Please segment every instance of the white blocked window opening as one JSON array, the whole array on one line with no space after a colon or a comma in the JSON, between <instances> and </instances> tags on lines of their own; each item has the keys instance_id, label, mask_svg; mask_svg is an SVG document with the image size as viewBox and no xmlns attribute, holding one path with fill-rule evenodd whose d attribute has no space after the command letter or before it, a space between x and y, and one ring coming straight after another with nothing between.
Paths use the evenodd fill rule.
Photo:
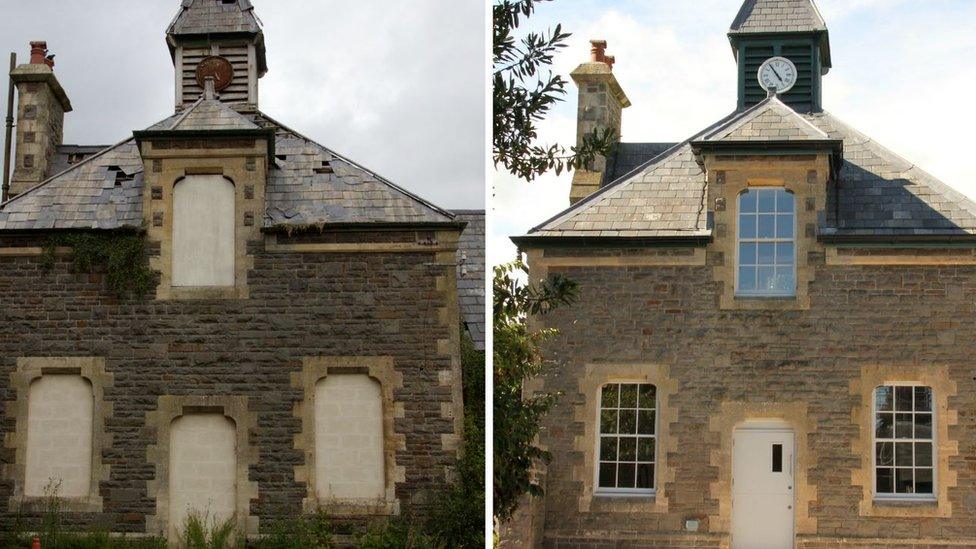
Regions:
<instances>
[{"instance_id":1,"label":"white blocked window opening","mask_svg":"<svg viewBox=\"0 0 976 549\"><path fill-rule=\"evenodd\" d=\"M91 491L94 397L91 383L80 375L45 375L31 382L28 401L26 464L24 495L28 497L41 497L50 495L47 491L55 487L60 498L79 498L89 496Z\"/></svg>"},{"instance_id":2,"label":"white blocked window opening","mask_svg":"<svg viewBox=\"0 0 976 549\"><path fill-rule=\"evenodd\" d=\"M317 497L324 501L339 501L382 500L385 496L385 477L382 393L380 383L367 375L345 374L327 376L316 384L314 405L315 429L315 473Z\"/></svg>"},{"instance_id":3,"label":"white blocked window opening","mask_svg":"<svg viewBox=\"0 0 976 549\"><path fill-rule=\"evenodd\" d=\"M874 394L874 451L875 495L880 498L934 498L935 478L935 461L933 392L930 387L906 385L884 385L876 388Z\"/></svg>"},{"instance_id":4,"label":"white blocked window opening","mask_svg":"<svg viewBox=\"0 0 976 549\"><path fill-rule=\"evenodd\" d=\"M655 479L656 449L656 387L651 384L623 383L613 383L602 386L599 418L600 432L598 445L597 494L652 494L656 488Z\"/></svg>"},{"instance_id":5,"label":"white blocked window opening","mask_svg":"<svg viewBox=\"0 0 976 549\"><path fill-rule=\"evenodd\" d=\"M796 229L795 196L787 190L780 188L749 189L738 196L736 295L751 297L787 297L796 295L796 254L795 237Z\"/></svg>"},{"instance_id":6,"label":"white blocked window opening","mask_svg":"<svg viewBox=\"0 0 976 549\"><path fill-rule=\"evenodd\" d=\"M229 287L235 285L235 189L233 183L221 175L190 175L174 186L173 209L172 262L172 287Z\"/></svg>"},{"instance_id":7,"label":"white blocked window opening","mask_svg":"<svg viewBox=\"0 0 976 549\"><path fill-rule=\"evenodd\" d=\"M173 421L170 433L170 452L169 465L170 477L169 498L170 522L169 527L171 539L181 531L189 514L193 512L219 525L235 515L237 495L237 467L236 426L233 420L219 413L201 413L181 416Z\"/></svg>"}]
</instances>

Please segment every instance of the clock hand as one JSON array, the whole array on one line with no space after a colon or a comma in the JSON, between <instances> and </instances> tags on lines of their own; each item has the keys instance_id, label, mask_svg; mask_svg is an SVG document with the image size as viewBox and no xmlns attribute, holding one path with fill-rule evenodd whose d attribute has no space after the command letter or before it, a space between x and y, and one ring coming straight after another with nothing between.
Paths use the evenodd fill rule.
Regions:
<instances>
[{"instance_id":1,"label":"clock hand","mask_svg":"<svg viewBox=\"0 0 976 549\"><path fill-rule=\"evenodd\" d=\"M770 67L771 69L780 81L780 83L784 83L786 81L785 80L779 73L775 68L775 66L771 64Z\"/></svg>"}]
</instances>

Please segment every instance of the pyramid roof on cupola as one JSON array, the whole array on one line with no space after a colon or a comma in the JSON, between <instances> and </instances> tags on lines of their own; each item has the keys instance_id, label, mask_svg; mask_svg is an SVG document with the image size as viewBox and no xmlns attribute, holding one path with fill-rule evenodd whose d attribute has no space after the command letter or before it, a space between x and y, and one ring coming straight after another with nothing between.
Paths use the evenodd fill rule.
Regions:
<instances>
[{"instance_id":1,"label":"pyramid roof on cupola","mask_svg":"<svg viewBox=\"0 0 976 549\"><path fill-rule=\"evenodd\" d=\"M180 11L171 23L167 30L167 35L195 35L241 33L257 34L262 32L261 25L256 16L252 5L249 0L183 0Z\"/></svg>"}]
</instances>

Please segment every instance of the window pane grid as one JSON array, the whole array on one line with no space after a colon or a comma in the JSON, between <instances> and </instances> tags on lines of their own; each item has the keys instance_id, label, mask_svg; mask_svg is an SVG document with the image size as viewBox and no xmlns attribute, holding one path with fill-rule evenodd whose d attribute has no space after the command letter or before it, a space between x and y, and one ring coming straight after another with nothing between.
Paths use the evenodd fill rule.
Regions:
<instances>
[{"instance_id":1,"label":"window pane grid","mask_svg":"<svg viewBox=\"0 0 976 549\"><path fill-rule=\"evenodd\" d=\"M736 278L736 293L740 295L785 296L795 295L795 207L793 195L784 189L760 189L747 191L739 196L738 239L738 264Z\"/></svg>"},{"instance_id":2,"label":"window pane grid","mask_svg":"<svg viewBox=\"0 0 976 549\"><path fill-rule=\"evenodd\" d=\"M874 416L874 456L876 493L880 495L934 495L934 455L932 391L930 387L904 386L882 386L875 389Z\"/></svg>"},{"instance_id":3,"label":"window pane grid","mask_svg":"<svg viewBox=\"0 0 976 549\"><path fill-rule=\"evenodd\" d=\"M649 491L654 489L655 483L656 449L656 390L653 385L617 383L604 386L601 393L599 446L598 451L598 488L610 491Z\"/></svg>"}]
</instances>

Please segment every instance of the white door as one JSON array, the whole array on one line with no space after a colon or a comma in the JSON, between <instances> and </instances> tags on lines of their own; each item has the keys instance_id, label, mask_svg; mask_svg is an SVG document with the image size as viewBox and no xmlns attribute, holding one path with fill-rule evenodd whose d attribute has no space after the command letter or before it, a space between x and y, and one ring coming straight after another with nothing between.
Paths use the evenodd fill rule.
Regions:
<instances>
[{"instance_id":1,"label":"white door","mask_svg":"<svg viewBox=\"0 0 976 549\"><path fill-rule=\"evenodd\" d=\"M739 428L733 432L732 549L790 549L794 547L794 432L787 429L763 429Z\"/></svg>"}]
</instances>

